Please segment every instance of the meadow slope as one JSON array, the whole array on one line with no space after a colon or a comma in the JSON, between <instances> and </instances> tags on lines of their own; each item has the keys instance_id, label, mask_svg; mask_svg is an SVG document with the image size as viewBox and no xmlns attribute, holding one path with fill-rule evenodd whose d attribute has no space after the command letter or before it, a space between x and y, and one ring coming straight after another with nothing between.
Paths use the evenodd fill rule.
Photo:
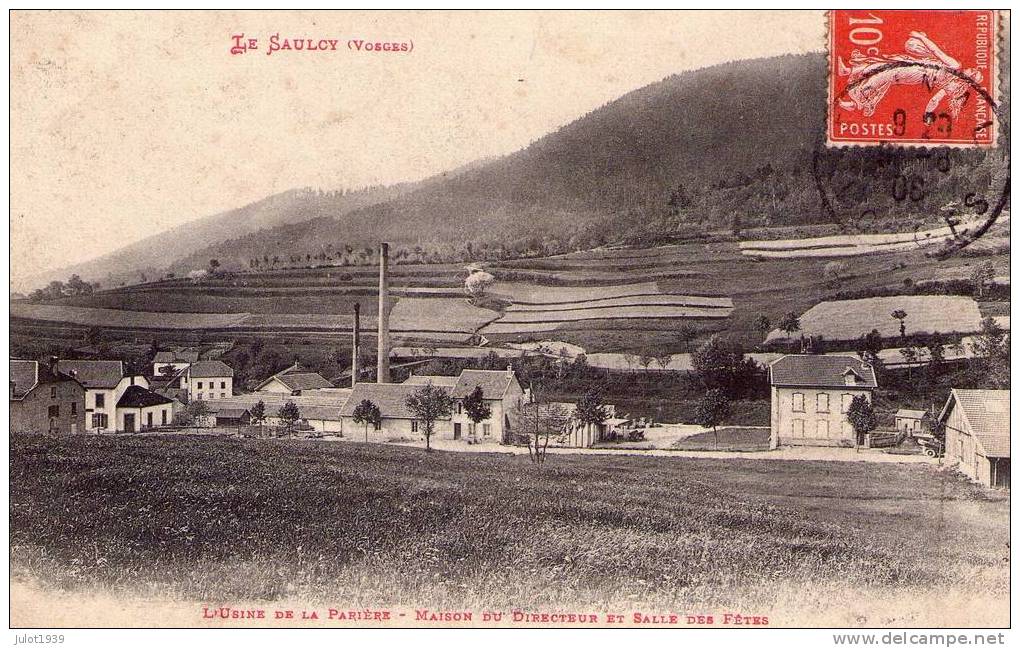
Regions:
<instances>
[{"instance_id":1,"label":"meadow slope","mask_svg":"<svg viewBox=\"0 0 1020 648\"><path fill-rule=\"evenodd\" d=\"M439 608L725 611L770 615L773 624L921 625L926 623L996 625L1008 624L1008 601L994 594L1008 589L1008 502L933 467L822 462L555 456L540 470L522 456L445 453L376 445L176 437L62 438L11 436L11 554L13 582L57 592L179 601L301 601L359 606L427 606ZM953 610L940 605L945 596L969 603Z\"/></svg>"}]
</instances>

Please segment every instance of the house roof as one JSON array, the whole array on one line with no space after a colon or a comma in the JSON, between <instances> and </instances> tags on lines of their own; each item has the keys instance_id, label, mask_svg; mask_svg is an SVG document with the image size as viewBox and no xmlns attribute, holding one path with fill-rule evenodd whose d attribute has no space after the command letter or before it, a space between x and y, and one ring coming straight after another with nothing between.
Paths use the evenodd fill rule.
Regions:
<instances>
[{"instance_id":1,"label":"house roof","mask_svg":"<svg viewBox=\"0 0 1020 648\"><path fill-rule=\"evenodd\" d=\"M421 385L430 384L437 386L447 387L452 388L456 386L460 378L459 376L418 375L411 375L403 384Z\"/></svg>"},{"instance_id":2,"label":"house roof","mask_svg":"<svg viewBox=\"0 0 1020 648\"><path fill-rule=\"evenodd\" d=\"M198 351L158 351L153 358L153 363L193 363L198 361L200 355Z\"/></svg>"},{"instance_id":3,"label":"house roof","mask_svg":"<svg viewBox=\"0 0 1020 648\"><path fill-rule=\"evenodd\" d=\"M903 408L898 410L895 414L895 418L901 418L922 419L929 413L925 410L907 409Z\"/></svg>"},{"instance_id":4,"label":"house roof","mask_svg":"<svg viewBox=\"0 0 1020 648\"><path fill-rule=\"evenodd\" d=\"M511 383L515 378L513 373L508 371L484 370L478 370L464 369L451 393L454 398L462 398L468 396L477 386L482 388L484 399L501 399Z\"/></svg>"},{"instance_id":5,"label":"house roof","mask_svg":"<svg viewBox=\"0 0 1020 648\"><path fill-rule=\"evenodd\" d=\"M124 376L122 362L106 360L60 360L57 366L59 371L73 377L87 389L115 389Z\"/></svg>"},{"instance_id":6,"label":"house roof","mask_svg":"<svg viewBox=\"0 0 1020 648\"><path fill-rule=\"evenodd\" d=\"M223 362L218 360L206 360L192 363L187 370L192 378L225 377L232 377L234 374L233 370Z\"/></svg>"},{"instance_id":7,"label":"house roof","mask_svg":"<svg viewBox=\"0 0 1020 648\"><path fill-rule=\"evenodd\" d=\"M38 382L38 362L27 360L16 360L12 359L9 363L10 373L10 380L13 385L13 389L12 396L17 399L23 398L27 394L35 387Z\"/></svg>"},{"instance_id":8,"label":"house roof","mask_svg":"<svg viewBox=\"0 0 1020 648\"><path fill-rule=\"evenodd\" d=\"M300 373L281 373L275 374L258 385L257 390L268 384L273 380L279 380L284 386L293 391L298 390L313 390L334 387L331 382L319 374L314 372Z\"/></svg>"},{"instance_id":9,"label":"house roof","mask_svg":"<svg viewBox=\"0 0 1020 648\"><path fill-rule=\"evenodd\" d=\"M302 419L339 421L341 407L351 390L336 390L331 391L328 395L315 391L308 395L294 396L287 394L267 392L258 392L225 398L204 401L212 414L233 409L241 409L250 410L259 401L263 402L266 416L272 418L285 403L292 402L297 405Z\"/></svg>"},{"instance_id":10,"label":"house roof","mask_svg":"<svg viewBox=\"0 0 1020 648\"><path fill-rule=\"evenodd\" d=\"M940 420L945 421L954 404L958 404L971 433L980 443L987 457L1010 458L1010 430L1009 390L987 390L953 389L949 399L940 416Z\"/></svg>"},{"instance_id":11,"label":"house roof","mask_svg":"<svg viewBox=\"0 0 1020 648\"><path fill-rule=\"evenodd\" d=\"M239 419L243 417L244 415L249 413L248 409L237 407L232 408L222 408L215 412L215 417L220 418Z\"/></svg>"},{"instance_id":12,"label":"house roof","mask_svg":"<svg viewBox=\"0 0 1020 648\"><path fill-rule=\"evenodd\" d=\"M873 368L856 357L847 355L820 355L798 354L784 356L772 362L770 366L770 380L772 385L781 386L795 386L853 388L877 388L877 382ZM844 376L849 372L856 376L857 385L847 385Z\"/></svg>"},{"instance_id":13,"label":"house roof","mask_svg":"<svg viewBox=\"0 0 1020 648\"><path fill-rule=\"evenodd\" d=\"M416 419L416 417L407 407L405 401L409 395L423 386L405 383L396 384L392 383L360 383L356 384L350 396L342 408L342 416L353 417L355 408L363 400L369 400L379 407L381 413L384 418ZM436 385L436 387L449 391L448 387Z\"/></svg>"},{"instance_id":14,"label":"house roof","mask_svg":"<svg viewBox=\"0 0 1020 648\"><path fill-rule=\"evenodd\" d=\"M179 388L164 386L159 386L157 387L150 387L150 390L158 394L173 400L176 400L183 404L188 402L187 390Z\"/></svg>"},{"instance_id":15,"label":"house roof","mask_svg":"<svg viewBox=\"0 0 1020 648\"><path fill-rule=\"evenodd\" d=\"M117 403L117 408L140 408L169 404L173 401L166 397L144 388L137 385L132 385L126 389Z\"/></svg>"}]
</instances>

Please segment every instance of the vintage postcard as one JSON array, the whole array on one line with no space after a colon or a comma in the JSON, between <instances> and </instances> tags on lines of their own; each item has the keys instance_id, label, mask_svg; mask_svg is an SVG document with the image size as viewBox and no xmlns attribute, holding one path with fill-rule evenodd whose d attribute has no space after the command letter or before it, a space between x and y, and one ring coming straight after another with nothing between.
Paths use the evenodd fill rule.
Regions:
<instances>
[{"instance_id":1,"label":"vintage postcard","mask_svg":"<svg viewBox=\"0 0 1020 648\"><path fill-rule=\"evenodd\" d=\"M61 628L463 628L851 629L861 642L910 643L943 635L889 634L891 628L948 629L974 643L1001 643L1010 616L1010 16L1008 10L827 10L823 11L14 11L10 12L9 493L10 624L23 644Z\"/></svg>"}]
</instances>

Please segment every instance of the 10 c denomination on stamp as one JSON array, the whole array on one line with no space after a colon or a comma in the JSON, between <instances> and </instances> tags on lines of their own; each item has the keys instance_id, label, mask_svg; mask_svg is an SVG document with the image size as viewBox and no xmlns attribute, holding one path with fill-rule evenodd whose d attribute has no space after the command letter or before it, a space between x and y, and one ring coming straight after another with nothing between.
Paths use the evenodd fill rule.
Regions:
<instances>
[{"instance_id":1,"label":"10 c denomination on stamp","mask_svg":"<svg viewBox=\"0 0 1020 648\"><path fill-rule=\"evenodd\" d=\"M898 144L909 145L994 146L996 137L997 73L997 15L995 11L875 10L834 10L829 12L829 101L827 113L827 142L830 146Z\"/></svg>"}]
</instances>

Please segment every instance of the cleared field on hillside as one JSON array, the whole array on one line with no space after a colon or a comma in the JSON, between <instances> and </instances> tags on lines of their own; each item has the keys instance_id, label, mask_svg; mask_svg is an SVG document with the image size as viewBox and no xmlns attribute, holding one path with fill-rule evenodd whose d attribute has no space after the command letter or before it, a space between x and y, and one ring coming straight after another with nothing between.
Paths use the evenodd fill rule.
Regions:
<instances>
[{"instance_id":1,"label":"cleared field on hillside","mask_svg":"<svg viewBox=\"0 0 1020 648\"><path fill-rule=\"evenodd\" d=\"M103 327L172 329L222 328L239 325L248 317L247 313L216 313L147 312L94 308L70 307L22 302L10 302L10 317L15 317L48 321L56 321L79 325Z\"/></svg>"},{"instance_id":2,"label":"cleared field on hillside","mask_svg":"<svg viewBox=\"0 0 1020 648\"><path fill-rule=\"evenodd\" d=\"M496 281L489 292L495 295L507 296L516 303L539 304L555 304L587 301L606 298L614 298L637 295L654 295L661 294L657 284L653 281L638 282L625 285L590 287L567 287L543 286L521 282L512 282Z\"/></svg>"},{"instance_id":3,"label":"cleared field on hillside","mask_svg":"<svg viewBox=\"0 0 1020 648\"><path fill-rule=\"evenodd\" d=\"M274 312L266 313L187 313L105 309L11 302L11 317L101 327L155 329L228 329L232 328L295 329L348 329L353 323L352 302L348 301L335 314ZM497 316L497 312L472 306L465 298L402 298L397 301L391 313L391 329L404 331L472 332ZM362 329L372 330L376 327L375 314L370 302L362 302L365 307L362 313Z\"/></svg>"},{"instance_id":4,"label":"cleared field on hillside","mask_svg":"<svg viewBox=\"0 0 1020 648\"><path fill-rule=\"evenodd\" d=\"M794 333L795 337L806 335L820 335L829 340L853 340L875 329L884 337L899 337L899 321L891 317L892 312L899 309L908 313L905 321L907 333L931 332L952 333L970 333L979 330L981 315L977 304L972 298L955 296L895 296L839 301L822 302L811 308L800 317L801 330ZM786 338L786 332L775 330L768 334L768 341Z\"/></svg>"},{"instance_id":5,"label":"cleared field on hillside","mask_svg":"<svg viewBox=\"0 0 1020 648\"><path fill-rule=\"evenodd\" d=\"M557 310L510 310L497 322L501 324L579 321L597 319L644 319L667 318L724 318L729 315L730 309L701 307L640 305L641 306L630 306L574 308Z\"/></svg>"},{"instance_id":6,"label":"cleared field on hillside","mask_svg":"<svg viewBox=\"0 0 1020 648\"><path fill-rule=\"evenodd\" d=\"M170 599L195 605L226 601L326 604L344 609L385 606L457 609L615 610L625 600L624 610L759 614L769 616L770 625L1005 625L1008 621L1009 554L1009 502L932 466L826 462L556 455L540 470L522 456L433 452L380 445L173 437L92 437L54 438L11 437L11 579L16 584L29 582L83 601L97 593L154 604ZM946 597L969 605L944 607Z\"/></svg>"},{"instance_id":7,"label":"cleared field on hillside","mask_svg":"<svg viewBox=\"0 0 1020 648\"><path fill-rule=\"evenodd\" d=\"M947 226L910 232L882 234L851 234L809 238L762 241L742 241L739 245L741 252L746 255L767 258L786 258L809 257L853 256L902 251L942 244L952 239L954 235L976 229L980 225L976 220L968 223L962 223L951 228Z\"/></svg>"},{"instance_id":8,"label":"cleared field on hillside","mask_svg":"<svg viewBox=\"0 0 1020 648\"><path fill-rule=\"evenodd\" d=\"M733 304L732 299L725 297L664 294L660 295L638 295L623 297L612 297L572 302L535 304L515 303L506 309L508 313L521 312L563 311L582 309L611 309L629 306L667 306L690 307L732 308Z\"/></svg>"}]
</instances>

